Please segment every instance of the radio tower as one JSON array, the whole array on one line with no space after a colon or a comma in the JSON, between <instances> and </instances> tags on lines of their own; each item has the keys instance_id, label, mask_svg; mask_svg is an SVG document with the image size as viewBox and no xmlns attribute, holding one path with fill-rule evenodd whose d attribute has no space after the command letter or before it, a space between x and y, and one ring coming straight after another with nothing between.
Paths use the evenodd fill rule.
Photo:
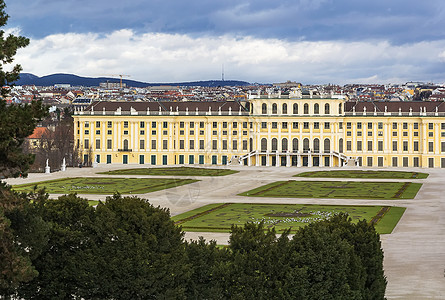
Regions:
<instances>
[{"instance_id":1,"label":"radio tower","mask_svg":"<svg viewBox=\"0 0 445 300\"><path fill-rule=\"evenodd\" d=\"M224 81L224 64L222 64L222 81Z\"/></svg>"}]
</instances>

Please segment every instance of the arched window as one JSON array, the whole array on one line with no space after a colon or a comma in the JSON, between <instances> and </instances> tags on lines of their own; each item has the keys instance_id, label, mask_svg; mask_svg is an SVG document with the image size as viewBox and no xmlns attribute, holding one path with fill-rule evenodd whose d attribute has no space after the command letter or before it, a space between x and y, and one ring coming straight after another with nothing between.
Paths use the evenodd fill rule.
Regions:
<instances>
[{"instance_id":1,"label":"arched window","mask_svg":"<svg viewBox=\"0 0 445 300\"><path fill-rule=\"evenodd\" d=\"M304 105L304 114L309 114L309 106L306 102Z\"/></svg>"},{"instance_id":2,"label":"arched window","mask_svg":"<svg viewBox=\"0 0 445 300\"><path fill-rule=\"evenodd\" d=\"M339 113L341 116L342 112L342 105L340 102L339 107Z\"/></svg>"},{"instance_id":3,"label":"arched window","mask_svg":"<svg viewBox=\"0 0 445 300\"><path fill-rule=\"evenodd\" d=\"M343 153L343 140L341 137L339 140L339 153Z\"/></svg>"},{"instance_id":4,"label":"arched window","mask_svg":"<svg viewBox=\"0 0 445 300\"><path fill-rule=\"evenodd\" d=\"M330 106L327 102L325 105L325 114L330 114Z\"/></svg>"},{"instance_id":5,"label":"arched window","mask_svg":"<svg viewBox=\"0 0 445 300\"><path fill-rule=\"evenodd\" d=\"M330 141L327 137L324 141L324 151L325 153L329 153L330 151Z\"/></svg>"},{"instance_id":6,"label":"arched window","mask_svg":"<svg viewBox=\"0 0 445 300\"><path fill-rule=\"evenodd\" d=\"M278 104L274 103L272 105L272 114L277 114L278 113L277 110L277 105Z\"/></svg>"},{"instance_id":7,"label":"arched window","mask_svg":"<svg viewBox=\"0 0 445 300\"><path fill-rule=\"evenodd\" d=\"M319 105L320 104L316 103L314 105L314 114L319 114Z\"/></svg>"},{"instance_id":8,"label":"arched window","mask_svg":"<svg viewBox=\"0 0 445 300\"><path fill-rule=\"evenodd\" d=\"M307 153L309 150L309 139L307 138L306 137L303 141L303 152Z\"/></svg>"},{"instance_id":9,"label":"arched window","mask_svg":"<svg viewBox=\"0 0 445 300\"><path fill-rule=\"evenodd\" d=\"M261 141L261 152L266 152L267 150L267 140L266 138L262 138Z\"/></svg>"},{"instance_id":10,"label":"arched window","mask_svg":"<svg viewBox=\"0 0 445 300\"><path fill-rule=\"evenodd\" d=\"M314 151L313 152L317 153L321 152L319 151L320 149L320 143L318 138L315 138L313 142L313 149Z\"/></svg>"},{"instance_id":11,"label":"arched window","mask_svg":"<svg viewBox=\"0 0 445 300\"><path fill-rule=\"evenodd\" d=\"M299 104L295 103L293 105L293 114L298 114L298 105Z\"/></svg>"},{"instance_id":12,"label":"arched window","mask_svg":"<svg viewBox=\"0 0 445 300\"><path fill-rule=\"evenodd\" d=\"M275 152L277 151L278 145L277 140L278 139L274 138L272 140L272 151Z\"/></svg>"},{"instance_id":13,"label":"arched window","mask_svg":"<svg viewBox=\"0 0 445 300\"><path fill-rule=\"evenodd\" d=\"M282 105L282 114L287 114L287 105L288 104L284 103Z\"/></svg>"},{"instance_id":14,"label":"arched window","mask_svg":"<svg viewBox=\"0 0 445 300\"><path fill-rule=\"evenodd\" d=\"M292 144L293 152L298 152L298 147L299 149L298 144L298 140L299 139L295 138L292 140Z\"/></svg>"},{"instance_id":15,"label":"arched window","mask_svg":"<svg viewBox=\"0 0 445 300\"><path fill-rule=\"evenodd\" d=\"M129 149L128 145L128 141L126 138L123 142L123 148L124 150L128 150Z\"/></svg>"},{"instance_id":16,"label":"arched window","mask_svg":"<svg viewBox=\"0 0 445 300\"><path fill-rule=\"evenodd\" d=\"M288 142L287 138L283 138L282 141L282 152L287 152L288 150Z\"/></svg>"},{"instance_id":17,"label":"arched window","mask_svg":"<svg viewBox=\"0 0 445 300\"><path fill-rule=\"evenodd\" d=\"M267 114L267 104L263 103L262 106L262 114Z\"/></svg>"}]
</instances>

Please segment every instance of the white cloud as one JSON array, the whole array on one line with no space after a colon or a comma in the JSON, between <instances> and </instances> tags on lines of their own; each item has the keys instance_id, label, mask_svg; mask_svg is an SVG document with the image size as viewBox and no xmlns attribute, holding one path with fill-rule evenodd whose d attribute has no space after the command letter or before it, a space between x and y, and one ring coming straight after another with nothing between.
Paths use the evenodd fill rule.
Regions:
<instances>
[{"instance_id":1,"label":"white cloud","mask_svg":"<svg viewBox=\"0 0 445 300\"><path fill-rule=\"evenodd\" d=\"M220 78L222 63L225 67L225 78L244 80L252 82L274 82L291 79L307 83L343 83L373 80L377 82L387 82L397 78L402 81L418 79L444 81L445 41L422 42L395 46L386 41L366 41L356 42L334 41L320 41L316 42L302 41L292 42L276 39L264 39L249 37L238 37L227 35L216 37L195 37L177 34L155 33L138 34L130 30L119 30L107 35L70 33L53 35L40 39L31 40L30 46L19 51L15 60L22 65L25 72L33 73L40 76L59 72L96 77L108 74L130 74L132 79L150 82L166 82L213 79Z\"/></svg>"}]
</instances>

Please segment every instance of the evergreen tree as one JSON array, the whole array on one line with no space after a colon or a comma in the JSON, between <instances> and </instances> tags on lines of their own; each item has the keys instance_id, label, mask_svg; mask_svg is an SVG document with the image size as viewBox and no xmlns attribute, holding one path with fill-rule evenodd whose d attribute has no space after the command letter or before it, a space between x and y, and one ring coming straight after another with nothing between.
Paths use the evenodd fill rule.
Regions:
<instances>
[{"instance_id":1,"label":"evergreen tree","mask_svg":"<svg viewBox=\"0 0 445 300\"><path fill-rule=\"evenodd\" d=\"M94 270L97 279L95 288L90 289L90 295L83 295L84 298L117 299L180 299L185 298L186 284L190 275L190 268L187 263L183 233L180 228L176 227L170 217L168 210L151 205L147 200L135 197L123 197L118 194L108 198L105 203L100 203L96 208L96 213L93 238L94 242L93 253L95 259Z\"/></svg>"},{"instance_id":2,"label":"evergreen tree","mask_svg":"<svg viewBox=\"0 0 445 300\"><path fill-rule=\"evenodd\" d=\"M6 96L10 89L4 88L17 80L22 69L20 65L14 65L11 71L5 71L3 67L12 64L16 53L18 49L26 46L30 43L27 38L10 34L6 37L4 30L0 30L0 82L1 86L0 99L0 179L10 177L26 176L29 166L33 161L33 156L29 154L23 154L21 148L25 137L29 136L33 131L37 124L46 114L46 108L43 107L41 102L36 102L26 105L7 105L2 96ZM0 27L5 26L9 17L5 12L6 5L3 0L0 0Z\"/></svg>"},{"instance_id":3,"label":"evergreen tree","mask_svg":"<svg viewBox=\"0 0 445 300\"><path fill-rule=\"evenodd\" d=\"M36 277L38 273L32 264L32 260L40 253L46 244L47 238L48 226L42 219L36 209L36 203L48 196L43 193L39 193L31 195L14 193L8 186L0 182L0 278L0 296L6 299L10 296L16 294L16 289L21 283L29 281Z\"/></svg>"},{"instance_id":4,"label":"evergreen tree","mask_svg":"<svg viewBox=\"0 0 445 300\"><path fill-rule=\"evenodd\" d=\"M37 208L35 213L40 215L49 228L47 238L43 248L32 256L32 263L39 275L32 280L23 284L19 287L18 294L21 298L28 299L75 299L87 288L91 277L90 267L93 261L90 251L91 247L91 231L94 214L94 209L88 205L87 200L77 197L74 193L54 199L43 198L35 204Z\"/></svg>"},{"instance_id":5,"label":"evergreen tree","mask_svg":"<svg viewBox=\"0 0 445 300\"><path fill-rule=\"evenodd\" d=\"M22 36L14 36L12 33L5 37L5 31L0 29L0 83L2 87L9 85L17 80L22 69L20 65L14 65L11 71L6 71L3 69L3 65L9 65L13 63L14 59L18 49L25 47L29 44L29 39ZM4 0L0 0L0 28L6 25L9 18L5 11L6 6ZM7 94L8 90L2 88L1 93L3 96Z\"/></svg>"}]
</instances>

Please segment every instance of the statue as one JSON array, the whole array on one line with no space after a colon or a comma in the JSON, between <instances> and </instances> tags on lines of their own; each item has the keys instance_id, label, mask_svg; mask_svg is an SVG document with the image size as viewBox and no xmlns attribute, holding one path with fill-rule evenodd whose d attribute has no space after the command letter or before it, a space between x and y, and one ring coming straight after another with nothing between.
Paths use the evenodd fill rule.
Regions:
<instances>
[{"instance_id":1,"label":"statue","mask_svg":"<svg viewBox=\"0 0 445 300\"><path fill-rule=\"evenodd\" d=\"M66 161L64 156L61 168L61 171L66 171Z\"/></svg>"},{"instance_id":2,"label":"statue","mask_svg":"<svg viewBox=\"0 0 445 300\"><path fill-rule=\"evenodd\" d=\"M50 174L49 159L46 160L45 174Z\"/></svg>"}]
</instances>

